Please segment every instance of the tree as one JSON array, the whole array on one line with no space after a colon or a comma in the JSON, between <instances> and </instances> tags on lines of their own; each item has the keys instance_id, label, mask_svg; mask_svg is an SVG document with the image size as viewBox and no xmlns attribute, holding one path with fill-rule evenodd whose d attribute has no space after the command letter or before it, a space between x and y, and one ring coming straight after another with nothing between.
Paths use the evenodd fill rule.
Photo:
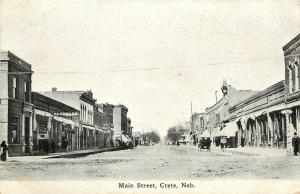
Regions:
<instances>
[{"instance_id":1,"label":"tree","mask_svg":"<svg viewBox=\"0 0 300 194\"><path fill-rule=\"evenodd\" d=\"M142 137L145 142L151 142L149 141L157 143L161 141L159 140L161 140L159 135L156 131L153 131L149 132L142 134Z\"/></svg>"},{"instance_id":2,"label":"tree","mask_svg":"<svg viewBox=\"0 0 300 194\"><path fill-rule=\"evenodd\" d=\"M167 138L171 141L177 141L181 138L184 133L184 129L181 127L171 127L170 129L169 127L167 134Z\"/></svg>"}]
</instances>

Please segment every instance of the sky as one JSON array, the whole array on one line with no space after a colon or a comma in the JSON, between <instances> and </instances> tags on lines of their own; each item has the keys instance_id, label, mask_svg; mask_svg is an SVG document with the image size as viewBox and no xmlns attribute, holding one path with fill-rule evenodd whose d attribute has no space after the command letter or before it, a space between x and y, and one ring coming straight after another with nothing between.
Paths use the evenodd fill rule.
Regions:
<instances>
[{"instance_id":1,"label":"sky","mask_svg":"<svg viewBox=\"0 0 300 194\"><path fill-rule=\"evenodd\" d=\"M32 65L34 71L32 89L36 91L46 91L56 86L59 90L91 90L99 103L125 104L135 130L146 131L157 130L161 135L165 135L168 127L188 120L191 115L191 101L193 106L193 112L203 112L205 108L215 104L215 91L218 91L218 99L222 98L220 88L224 79L235 88L244 89L261 90L279 81L284 79L284 65L282 47L300 32L300 1L230 1L160 0L155 1L147 0L92 0L80 1L62 0L58 1L34 0L28 1L0 0L0 50L9 50Z\"/></svg>"}]
</instances>

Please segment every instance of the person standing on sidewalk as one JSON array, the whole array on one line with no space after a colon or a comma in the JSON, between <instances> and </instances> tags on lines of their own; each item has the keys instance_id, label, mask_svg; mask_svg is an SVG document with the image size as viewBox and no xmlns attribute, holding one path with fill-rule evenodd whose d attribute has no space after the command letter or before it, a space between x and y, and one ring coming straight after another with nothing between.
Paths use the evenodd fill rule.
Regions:
<instances>
[{"instance_id":1,"label":"person standing on sidewalk","mask_svg":"<svg viewBox=\"0 0 300 194\"><path fill-rule=\"evenodd\" d=\"M295 131L294 136L292 139L292 144L295 157L296 155L297 157L297 154L299 151L300 138L298 136L296 132Z\"/></svg>"},{"instance_id":2,"label":"person standing on sidewalk","mask_svg":"<svg viewBox=\"0 0 300 194\"><path fill-rule=\"evenodd\" d=\"M222 137L220 143L222 151L225 151L226 143L227 142L226 137Z\"/></svg>"},{"instance_id":3,"label":"person standing on sidewalk","mask_svg":"<svg viewBox=\"0 0 300 194\"><path fill-rule=\"evenodd\" d=\"M8 147L6 143L6 141L2 141L1 145L0 145L2 149L1 160L2 161L6 161L7 159L7 155Z\"/></svg>"}]
</instances>

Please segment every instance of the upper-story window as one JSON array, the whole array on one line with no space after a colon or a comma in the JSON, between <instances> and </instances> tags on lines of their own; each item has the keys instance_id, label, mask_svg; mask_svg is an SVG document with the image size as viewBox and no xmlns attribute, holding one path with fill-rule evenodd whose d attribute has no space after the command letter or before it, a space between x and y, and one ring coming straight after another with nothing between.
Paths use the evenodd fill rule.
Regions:
<instances>
[{"instance_id":1,"label":"upper-story window","mask_svg":"<svg viewBox=\"0 0 300 194\"><path fill-rule=\"evenodd\" d=\"M30 101L30 82L24 82L24 89L25 97L25 101L28 102Z\"/></svg>"},{"instance_id":2,"label":"upper-story window","mask_svg":"<svg viewBox=\"0 0 300 194\"><path fill-rule=\"evenodd\" d=\"M84 105L80 104L80 118L82 121L83 117L83 106Z\"/></svg>"},{"instance_id":3,"label":"upper-story window","mask_svg":"<svg viewBox=\"0 0 300 194\"><path fill-rule=\"evenodd\" d=\"M14 96L11 96L15 99L18 99L18 79L15 77L13 77L13 87L12 85L13 90L12 93L13 91L12 95Z\"/></svg>"},{"instance_id":4,"label":"upper-story window","mask_svg":"<svg viewBox=\"0 0 300 194\"><path fill-rule=\"evenodd\" d=\"M294 75L295 79L295 91L299 91L299 80L300 82L299 75L299 58L298 61L296 59L294 63L295 73L295 77Z\"/></svg>"},{"instance_id":5,"label":"upper-story window","mask_svg":"<svg viewBox=\"0 0 300 194\"><path fill-rule=\"evenodd\" d=\"M289 86L289 93L291 93L296 92L300 90L300 86L299 69L299 59L297 58L296 57L294 61L289 61L288 66L288 72L289 80L288 78Z\"/></svg>"}]
</instances>

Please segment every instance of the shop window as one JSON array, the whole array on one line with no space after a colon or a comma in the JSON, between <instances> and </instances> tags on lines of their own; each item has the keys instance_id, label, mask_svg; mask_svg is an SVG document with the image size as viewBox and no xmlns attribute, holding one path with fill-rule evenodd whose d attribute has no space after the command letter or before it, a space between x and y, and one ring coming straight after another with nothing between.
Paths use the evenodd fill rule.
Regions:
<instances>
[{"instance_id":1,"label":"shop window","mask_svg":"<svg viewBox=\"0 0 300 194\"><path fill-rule=\"evenodd\" d=\"M37 125L39 133L47 133L48 119L48 117L37 115L36 114Z\"/></svg>"},{"instance_id":2,"label":"shop window","mask_svg":"<svg viewBox=\"0 0 300 194\"><path fill-rule=\"evenodd\" d=\"M20 118L17 116L13 116L11 117L10 128L9 139L9 143L13 143L12 144L16 143L20 143Z\"/></svg>"},{"instance_id":3,"label":"shop window","mask_svg":"<svg viewBox=\"0 0 300 194\"><path fill-rule=\"evenodd\" d=\"M18 79L15 77L13 77L13 87L12 85L13 92L12 90L13 93L12 94L14 99L18 99Z\"/></svg>"}]
</instances>

